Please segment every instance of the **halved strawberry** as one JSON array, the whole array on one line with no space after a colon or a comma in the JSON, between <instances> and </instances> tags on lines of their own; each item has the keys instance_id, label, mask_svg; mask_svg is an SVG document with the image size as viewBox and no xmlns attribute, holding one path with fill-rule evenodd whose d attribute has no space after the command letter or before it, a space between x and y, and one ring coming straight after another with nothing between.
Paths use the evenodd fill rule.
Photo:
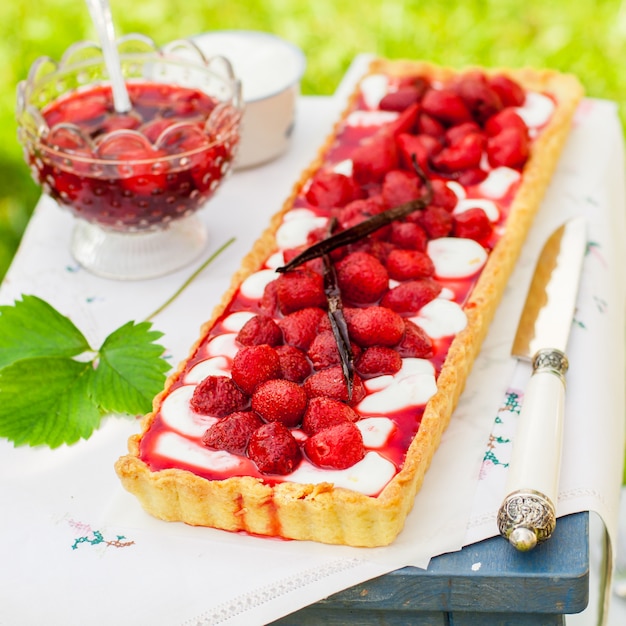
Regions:
<instances>
[{"instance_id":1,"label":"halved strawberry","mask_svg":"<svg viewBox=\"0 0 626 626\"><path fill-rule=\"evenodd\" d=\"M471 133L463 136L455 143L444 148L439 152L431 156L430 162L433 167L438 170L445 173L452 173L461 170L478 167L480 163L485 142L484 136L480 133Z\"/></svg>"},{"instance_id":2,"label":"halved strawberry","mask_svg":"<svg viewBox=\"0 0 626 626\"><path fill-rule=\"evenodd\" d=\"M247 450L248 457L254 462L261 473L283 475L292 473L300 463L302 455L299 445L289 429L279 422L270 422L257 429L251 436Z\"/></svg>"},{"instance_id":3,"label":"halved strawberry","mask_svg":"<svg viewBox=\"0 0 626 626\"><path fill-rule=\"evenodd\" d=\"M438 206L430 205L424 210L414 215L419 224L426 232L429 238L432 239L448 236L452 229L452 218L449 211Z\"/></svg>"},{"instance_id":4,"label":"halved strawberry","mask_svg":"<svg viewBox=\"0 0 626 626\"><path fill-rule=\"evenodd\" d=\"M402 112L410 106L410 105L418 103L422 96L423 91L413 85L409 85L405 86L401 86L397 91L386 94L379 102L379 107L381 110Z\"/></svg>"},{"instance_id":5,"label":"halved strawberry","mask_svg":"<svg viewBox=\"0 0 626 626\"><path fill-rule=\"evenodd\" d=\"M413 159L414 155L418 164L423 171L428 172L430 168L430 158L443 148L439 140L426 134L420 134L416 135L408 134L400 134L396 139L401 165L410 172L414 172Z\"/></svg>"},{"instance_id":6,"label":"halved strawberry","mask_svg":"<svg viewBox=\"0 0 626 626\"><path fill-rule=\"evenodd\" d=\"M363 458L365 454L365 450L361 433L357 427L350 421L321 430L305 441L304 448L306 455L313 464L319 467L333 469L346 469L352 466Z\"/></svg>"},{"instance_id":7,"label":"halved strawberry","mask_svg":"<svg viewBox=\"0 0 626 626\"><path fill-rule=\"evenodd\" d=\"M491 87L483 73L477 72L469 72L459 78L455 85L455 90L463 100L475 119L481 123L483 123L490 117L499 111L504 107L501 99L497 92Z\"/></svg>"},{"instance_id":8,"label":"halved strawberry","mask_svg":"<svg viewBox=\"0 0 626 626\"><path fill-rule=\"evenodd\" d=\"M390 238L391 242L396 246L400 248L413 249L421 251L425 251L428 239L426 231L418 224L414 222L396 222L392 223Z\"/></svg>"}]
</instances>

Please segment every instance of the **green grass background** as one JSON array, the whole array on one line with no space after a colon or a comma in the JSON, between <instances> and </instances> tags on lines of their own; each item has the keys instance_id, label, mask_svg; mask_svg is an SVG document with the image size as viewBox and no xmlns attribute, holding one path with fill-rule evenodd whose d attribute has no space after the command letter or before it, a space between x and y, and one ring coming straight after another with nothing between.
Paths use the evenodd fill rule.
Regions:
<instances>
[{"instance_id":1,"label":"green grass background","mask_svg":"<svg viewBox=\"0 0 626 626\"><path fill-rule=\"evenodd\" d=\"M302 86L304 94L331 94L354 56L365 51L393 57L419 58L459 67L470 64L549 67L578 74L589 95L619 101L622 119L626 119L622 93L626 93L626 0L453 0L449 1L387 0L232 0L227 2L211 0L110 0L118 34L142 31L159 43L209 30L227 28L263 30L278 34L303 48L308 63ZM85 3L81 0L14 0L0 4L0 279L7 270L39 193L24 163L16 137L14 117L15 88L37 56L48 55L56 60L73 41L95 38Z\"/></svg>"}]
</instances>

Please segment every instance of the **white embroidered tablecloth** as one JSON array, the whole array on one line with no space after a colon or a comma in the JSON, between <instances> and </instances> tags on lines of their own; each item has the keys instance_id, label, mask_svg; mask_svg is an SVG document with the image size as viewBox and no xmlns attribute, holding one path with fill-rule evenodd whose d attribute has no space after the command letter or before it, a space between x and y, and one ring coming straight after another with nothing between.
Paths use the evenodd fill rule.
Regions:
<instances>
[{"instance_id":1,"label":"white embroidered tablecloth","mask_svg":"<svg viewBox=\"0 0 626 626\"><path fill-rule=\"evenodd\" d=\"M512 339L536 257L547 236L569 216L584 214L589 222L589 247L569 349L570 362L564 455L558 515L585 510L597 511L615 538L624 434L624 187L622 134L614 103L588 99L581 104L567 147L465 392L400 537L390 548L361 549L259 538L157 521L141 511L137 501L123 490L113 470L113 462L126 450L126 438L139 429L135 419L108 417L90 440L56 450L20 448L0 439L0 624L153 624L263 624L349 586L408 564L425 567L431 557L497 534L494 516L501 500L510 445L528 371L508 356ZM292 146L288 153L265 167L235 173L201 214L211 232L207 257L233 235L238 239L154 320L173 365L185 357L200 328L227 287L234 269L287 196L300 171L309 163L343 107L345 96L363 65L357 62L334 98L301 98ZM93 345L99 345L107 334L129 320L140 321L164 302L194 270L194 266L162 278L129 283L100 279L79 268L68 253L73 218L48 198L41 199L0 291L0 303L10 304L22 294L37 294L73 320Z\"/></svg>"}]
</instances>

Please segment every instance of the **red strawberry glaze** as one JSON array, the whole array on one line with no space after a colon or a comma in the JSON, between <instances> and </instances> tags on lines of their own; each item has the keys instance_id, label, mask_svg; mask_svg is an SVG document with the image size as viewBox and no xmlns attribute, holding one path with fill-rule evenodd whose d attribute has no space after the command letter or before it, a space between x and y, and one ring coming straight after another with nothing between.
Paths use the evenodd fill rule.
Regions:
<instances>
[{"instance_id":1,"label":"red strawberry glaze","mask_svg":"<svg viewBox=\"0 0 626 626\"><path fill-rule=\"evenodd\" d=\"M430 253L435 266L434 280L441 286L441 294L423 307L424 311L402 311L401 315L422 326L432 340L433 356L427 360L405 358L398 380L383 376L365 380L366 396L362 402L353 407L359 416L356 426L382 416L389 428L380 441L364 439L366 454L375 453L391 464L395 472L401 468L408 448L418 430L428 396L406 396L409 400L391 401L388 410L381 411L379 403L369 401L386 391L385 384L391 383L394 394L401 386L404 366L426 368L434 383L441 369L454 336L463 326L452 325L440 332L435 325L439 312L425 313L426 308L432 305L456 311L452 318L458 320L477 280L484 260L474 267L468 259L464 271L449 272L445 266L438 263L436 247L450 240L434 238ZM252 296L245 281L223 314L187 362L183 371L173 383L168 395L178 392L183 385L196 384L194 367L203 367L208 360L220 354L220 372L229 376L233 353L242 347L234 340L240 327L233 328L233 318L244 315L242 324L255 314L271 315L277 323L286 313L276 303L272 307L272 287L260 293L258 283ZM500 238L521 179L520 172L508 168L504 173L504 181L496 184L497 193L483 181L492 170L484 154L480 164L484 175L479 177L473 175L463 178L472 182L462 186L454 173L433 170L426 173L433 180L440 180L459 197L456 207L437 208L441 211L450 212L482 207L489 216L492 229L490 235L482 238L479 244L470 240L456 239L460 242L469 242L470 250L481 250L485 258ZM143 435L140 446L140 455L153 471L171 468L184 469L211 480L247 475L259 478L269 484L292 480L292 475L263 474L248 457L229 455L227 464L208 467L201 463L160 452L159 443L163 436L175 430L158 410L150 429ZM376 133L394 133L399 128L406 133L407 114L385 111L377 118L378 111L367 106L365 97L359 97L352 112L337 130L336 138L326 153L322 169L344 173L350 180L350 159L353 149ZM334 208L325 200L334 194L331 187L320 206L315 206L317 194L308 193L309 186L304 184L282 224L303 218L310 221L309 233L323 233L325 220L340 216L344 202ZM391 228L368 241L363 241L333 253L333 260L338 263L347 253L364 249L383 261L395 245L389 241ZM381 185L370 179L361 185L362 193L373 198L380 197ZM283 262L270 258L258 274L268 278L262 285L279 276L269 273ZM304 452L306 436L297 423L292 432ZM531 144L549 120L545 119L530 129ZM192 445L198 445L200 436L178 433ZM388 93L393 93L402 83L398 80L388 79ZM330 328L325 315L314 332L319 333ZM324 178L347 188L346 181L334 175ZM295 474L311 463L304 453ZM364 493L375 496L384 486L384 482ZM281 250L302 247L303 243L290 241ZM380 305L380 301L357 304L361 308ZM407 222L419 220L419 214L406 217ZM488 120L476 117L478 124L485 124ZM389 290L399 282L391 280ZM356 345L357 350L365 349L365 345ZM223 347L216 350L212 347L219 344ZM320 473L318 480L325 480ZM415 379L409 377L412 386Z\"/></svg>"}]
</instances>

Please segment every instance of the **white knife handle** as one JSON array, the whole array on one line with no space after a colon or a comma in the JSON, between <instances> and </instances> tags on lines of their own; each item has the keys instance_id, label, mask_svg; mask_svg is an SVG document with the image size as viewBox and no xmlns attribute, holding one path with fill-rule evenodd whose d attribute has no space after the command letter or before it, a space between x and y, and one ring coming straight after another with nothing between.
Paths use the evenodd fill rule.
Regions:
<instances>
[{"instance_id":1,"label":"white knife handle","mask_svg":"<svg viewBox=\"0 0 626 626\"><path fill-rule=\"evenodd\" d=\"M519 551L531 550L536 544L549 538L554 530L556 523L555 503L557 499L561 460L565 391L565 374L568 368L566 355L557 350L540 350L533 359L533 372L525 393L513 445L512 457L509 466L504 500L498 513L498 525L500 533Z\"/></svg>"}]
</instances>

